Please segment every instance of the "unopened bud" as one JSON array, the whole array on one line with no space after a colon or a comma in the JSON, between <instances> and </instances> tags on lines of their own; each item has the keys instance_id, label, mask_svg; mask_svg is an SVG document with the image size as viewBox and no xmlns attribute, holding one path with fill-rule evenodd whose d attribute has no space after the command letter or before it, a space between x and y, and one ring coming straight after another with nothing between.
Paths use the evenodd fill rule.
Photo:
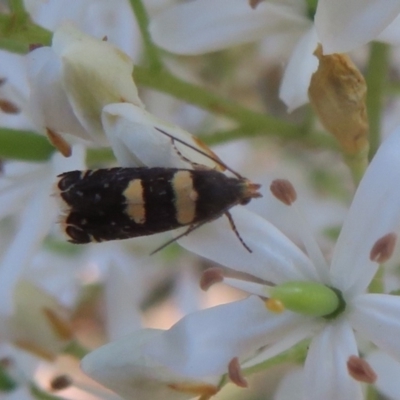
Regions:
<instances>
[{"instance_id":1,"label":"unopened bud","mask_svg":"<svg viewBox=\"0 0 400 400\"><path fill-rule=\"evenodd\" d=\"M356 158L366 166L369 146L368 137L368 121L366 107L366 96L367 86L364 78L350 58L344 54L323 55L321 45L314 53L319 61L319 66L316 72L312 76L308 92L311 104L325 128L336 137L342 150L347 158Z\"/></svg>"}]
</instances>

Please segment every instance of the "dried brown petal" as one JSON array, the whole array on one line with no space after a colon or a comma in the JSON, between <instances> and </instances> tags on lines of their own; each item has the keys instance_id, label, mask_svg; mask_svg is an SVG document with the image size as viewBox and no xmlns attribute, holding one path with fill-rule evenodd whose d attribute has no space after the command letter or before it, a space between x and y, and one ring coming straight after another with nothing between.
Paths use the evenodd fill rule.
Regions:
<instances>
[{"instance_id":1,"label":"dried brown petal","mask_svg":"<svg viewBox=\"0 0 400 400\"><path fill-rule=\"evenodd\" d=\"M325 128L336 137L342 149L345 154L351 156L363 154L367 154L369 146L368 139L368 132L369 128L366 107L366 96L367 86L364 78L350 58L344 54L339 54L323 55L321 46L320 45L314 53L319 61L319 67L312 77L308 92L311 103Z\"/></svg>"}]
</instances>

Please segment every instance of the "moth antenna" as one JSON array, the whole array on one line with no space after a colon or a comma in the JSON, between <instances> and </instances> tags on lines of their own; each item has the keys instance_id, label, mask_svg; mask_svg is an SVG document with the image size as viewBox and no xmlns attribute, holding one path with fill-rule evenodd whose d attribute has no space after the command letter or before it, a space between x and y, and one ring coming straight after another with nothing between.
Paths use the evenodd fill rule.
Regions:
<instances>
[{"instance_id":1,"label":"moth antenna","mask_svg":"<svg viewBox=\"0 0 400 400\"><path fill-rule=\"evenodd\" d=\"M245 179L240 174L231 168L223 162L213 157L192 145L178 138L177 138L170 134L156 127L153 127L161 133L180 143L185 145L195 151L196 151L206 157L213 161L232 173L240 179Z\"/></svg>"},{"instance_id":2,"label":"moth antenna","mask_svg":"<svg viewBox=\"0 0 400 400\"><path fill-rule=\"evenodd\" d=\"M228 219L229 222L232 229L244 247L248 252L252 253L252 251L246 244L240 235L237 229L231 214L230 215L229 211L227 211L224 213Z\"/></svg>"},{"instance_id":3,"label":"moth antenna","mask_svg":"<svg viewBox=\"0 0 400 400\"><path fill-rule=\"evenodd\" d=\"M175 143L175 138L174 140L171 136L170 140L171 138L172 147L173 145L174 149L180 158L184 161L190 164L195 170L197 168L202 164L196 163L190 160L182 154L176 146Z\"/></svg>"}]
</instances>

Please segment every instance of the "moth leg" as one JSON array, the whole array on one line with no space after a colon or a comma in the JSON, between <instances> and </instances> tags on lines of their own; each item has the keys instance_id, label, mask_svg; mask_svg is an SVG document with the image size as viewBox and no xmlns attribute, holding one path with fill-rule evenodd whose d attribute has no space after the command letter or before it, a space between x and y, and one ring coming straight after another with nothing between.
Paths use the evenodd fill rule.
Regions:
<instances>
[{"instance_id":1,"label":"moth leg","mask_svg":"<svg viewBox=\"0 0 400 400\"><path fill-rule=\"evenodd\" d=\"M244 247L248 252L252 253L252 251L246 244L240 235L237 229L231 214L230 215L229 211L227 211L224 213L228 219L229 222L232 229Z\"/></svg>"}]
</instances>

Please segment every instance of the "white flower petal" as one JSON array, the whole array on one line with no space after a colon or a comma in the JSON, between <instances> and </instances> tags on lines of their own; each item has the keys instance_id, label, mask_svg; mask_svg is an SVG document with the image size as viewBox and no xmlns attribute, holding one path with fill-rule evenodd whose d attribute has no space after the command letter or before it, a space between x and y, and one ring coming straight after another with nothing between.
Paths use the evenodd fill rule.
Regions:
<instances>
[{"instance_id":1,"label":"white flower petal","mask_svg":"<svg viewBox=\"0 0 400 400\"><path fill-rule=\"evenodd\" d=\"M278 355L283 352L289 349L303 340L309 338L313 333L318 331L321 326L321 322L314 318L303 318L303 320L295 327L283 333L277 342L269 346L258 354L242 364L242 368L247 368L253 366Z\"/></svg>"},{"instance_id":2,"label":"white flower petal","mask_svg":"<svg viewBox=\"0 0 400 400\"><path fill-rule=\"evenodd\" d=\"M315 72L318 67L318 60L313 54L317 47L318 40L314 26L307 33L303 35L296 46L286 67L280 89L279 96L288 107L288 113L308 102L308 90L312 74Z\"/></svg>"},{"instance_id":3,"label":"white flower petal","mask_svg":"<svg viewBox=\"0 0 400 400\"><path fill-rule=\"evenodd\" d=\"M1 297L0 304L0 314L8 315L12 313L13 306L12 301L12 295L15 286L23 271L31 260L36 250L43 239L49 231L57 213L54 199L50 197L52 183L47 179L38 186L36 192L30 200L21 217L21 225L12 243L9 247L0 264L0 282L1 288L0 293Z\"/></svg>"},{"instance_id":4,"label":"white flower petal","mask_svg":"<svg viewBox=\"0 0 400 400\"><path fill-rule=\"evenodd\" d=\"M132 283L137 281L137 266L131 264L131 260L123 254L113 260L108 267L107 276L105 282L105 297L108 334L111 341L112 341L131 333L141 328L141 321L139 308L140 294L135 289Z\"/></svg>"},{"instance_id":5,"label":"white flower petal","mask_svg":"<svg viewBox=\"0 0 400 400\"><path fill-rule=\"evenodd\" d=\"M400 43L400 15L398 15L388 27L377 36L376 40L385 42L389 43L393 45L399 45Z\"/></svg>"},{"instance_id":6,"label":"white flower petal","mask_svg":"<svg viewBox=\"0 0 400 400\"><path fill-rule=\"evenodd\" d=\"M305 387L304 378L304 370L301 368L296 368L286 374L279 383L278 389L276 391L274 395L273 400L297 400L304 399L304 385Z\"/></svg>"},{"instance_id":7,"label":"white flower petal","mask_svg":"<svg viewBox=\"0 0 400 400\"><path fill-rule=\"evenodd\" d=\"M385 353L380 351L375 351L367 356L367 360L377 375L377 380L375 384L376 387L379 391L381 393L391 400L400 400L400 382L399 378L400 374L400 363Z\"/></svg>"},{"instance_id":8,"label":"white flower petal","mask_svg":"<svg viewBox=\"0 0 400 400\"><path fill-rule=\"evenodd\" d=\"M105 106L102 113L102 124L119 164L126 167L136 167L140 166L155 167L193 168L191 164L182 158L183 156L196 163L215 168L216 163L185 145L175 141L173 146L171 139L154 128L160 129L194 147L208 154L212 157L216 157L212 151L200 141L182 129L159 119L143 109L132 104L124 103L116 103ZM183 155L179 156L178 150Z\"/></svg>"},{"instance_id":9,"label":"white flower petal","mask_svg":"<svg viewBox=\"0 0 400 400\"><path fill-rule=\"evenodd\" d=\"M146 344L163 334L162 330L148 329L143 329L115 342L107 344L85 356L81 364L83 371L91 377L127 400L147 399L162 400L186 400L194 397L194 393L182 392L174 389L172 385L186 384L200 387L202 385L214 385L218 382L219 377L205 381L187 379L175 374L146 355L143 351Z\"/></svg>"},{"instance_id":10,"label":"white flower petal","mask_svg":"<svg viewBox=\"0 0 400 400\"><path fill-rule=\"evenodd\" d=\"M241 237L252 252L248 252L239 241L224 215L215 222L209 223L179 240L179 244L189 250L235 270L248 273L254 276L277 284L292 280L318 280L318 275L307 256L276 228L263 218L241 207L234 207L230 212Z\"/></svg>"},{"instance_id":11,"label":"white flower petal","mask_svg":"<svg viewBox=\"0 0 400 400\"><path fill-rule=\"evenodd\" d=\"M365 44L374 39L396 18L400 11L400 2L397 0L386 0L384 4L379 0L319 0L315 18L315 25L325 54L347 52Z\"/></svg>"},{"instance_id":12,"label":"white flower petal","mask_svg":"<svg viewBox=\"0 0 400 400\"><path fill-rule=\"evenodd\" d=\"M305 398L312 400L335 400L342 399L361 400L363 397L360 384L349 375L347 367L347 362L350 356L358 354L357 344L352 329L346 320L342 319L326 325L313 339L310 346L305 364Z\"/></svg>"},{"instance_id":13,"label":"white flower petal","mask_svg":"<svg viewBox=\"0 0 400 400\"><path fill-rule=\"evenodd\" d=\"M349 318L353 328L380 348L392 356L400 360L400 341L398 340L400 336L400 297L398 296L383 294L366 294L358 296L353 302L352 309Z\"/></svg>"},{"instance_id":14,"label":"white flower petal","mask_svg":"<svg viewBox=\"0 0 400 400\"><path fill-rule=\"evenodd\" d=\"M242 360L254 355L260 347L279 341L283 333L294 328L304 321L304 317L288 312L280 314L273 314L268 312L263 302L258 297L252 296L247 299L214 307L191 314L183 318L171 328L147 344L147 354L163 365L167 366L177 373L192 378L199 378L226 373L228 364L234 357L238 357Z\"/></svg>"},{"instance_id":15,"label":"white flower petal","mask_svg":"<svg viewBox=\"0 0 400 400\"><path fill-rule=\"evenodd\" d=\"M61 62L49 48L43 47L30 52L27 56L28 67L31 91L29 101L30 115L39 130L43 130L47 128L60 133L70 133L75 135L84 139L88 139L88 134L76 117L65 93L64 88L61 82Z\"/></svg>"},{"instance_id":16,"label":"white flower petal","mask_svg":"<svg viewBox=\"0 0 400 400\"><path fill-rule=\"evenodd\" d=\"M357 190L337 242L332 258L331 267L332 285L343 291L350 290L353 294L363 291L369 284L377 269L377 263L370 261L370 252L376 241L388 233L397 232L400 226L400 186L396 183L400 182L400 127L392 135L383 142L367 170Z\"/></svg>"},{"instance_id":17,"label":"white flower petal","mask_svg":"<svg viewBox=\"0 0 400 400\"><path fill-rule=\"evenodd\" d=\"M133 61L124 53L107 42L95 39L82 33L71 25L64 25L54 33L52 47L57 52L61 52L60 56L62 64L62 81L64 88L75 114L82 125L93 137L97 136L101 138L104 134L100 119L102 110L105 105L118 102L128 102L143 108L142 103L138 96L137 89L132 77Z\"/></svg>"},{"instance_id":18,"label":"white flower petal","mask_svg":"<svg viewBox=\"0 0 400 400\"><path fill-rule=\"evenodd\" d=\"M253 10L245 0L200 0L177 5L160 14L151 21L150 32L155 43L166 50L180 54L199 54L222 49L260 39L264 36L273 33L285 32L289 30L299 32L307 26L308 22L304 16L298 14L296 8L280 4L262 2Z\"/></svg>"}]
</instances>

